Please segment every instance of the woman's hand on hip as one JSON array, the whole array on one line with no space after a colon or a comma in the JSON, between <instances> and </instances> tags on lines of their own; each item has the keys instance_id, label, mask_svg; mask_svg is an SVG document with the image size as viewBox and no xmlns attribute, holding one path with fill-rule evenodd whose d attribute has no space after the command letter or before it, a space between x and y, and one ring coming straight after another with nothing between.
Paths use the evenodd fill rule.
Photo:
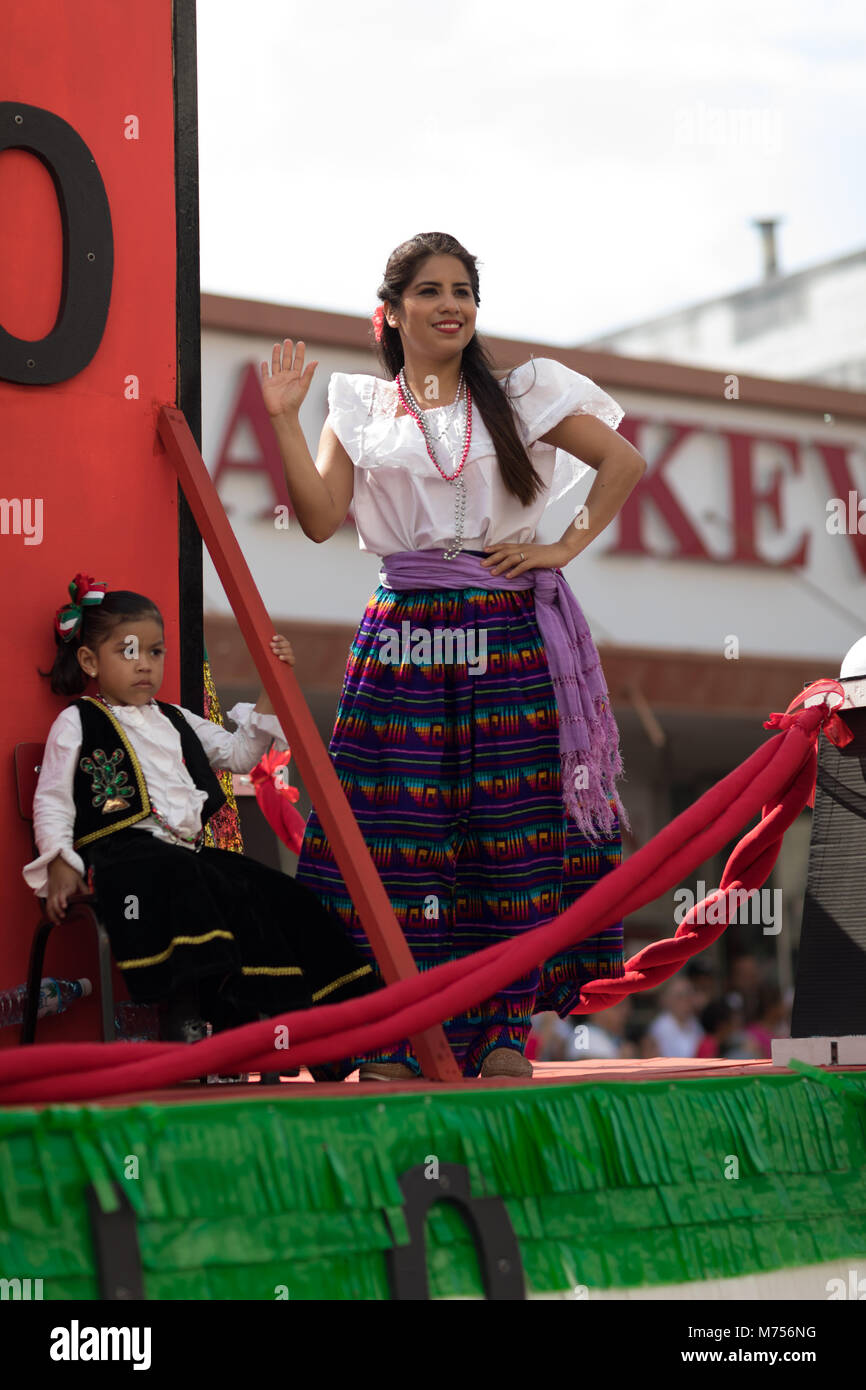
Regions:
<instances>
[{"instance_id":1,"label":"woman's hand on hip","mask_svg":"<svg viewBox=\"0 0 866 1390\"><path fill-rule=\"evenodd\" d=\"M533 569L551 568L556 569L567 563L570 557L560 543L543 544L533 543L506 543L484 548L491 553L481 563L494 575L505 573L505 577L513 578ZM525 558L521 560L521 552Z\"/></svg>"}]
</instances>

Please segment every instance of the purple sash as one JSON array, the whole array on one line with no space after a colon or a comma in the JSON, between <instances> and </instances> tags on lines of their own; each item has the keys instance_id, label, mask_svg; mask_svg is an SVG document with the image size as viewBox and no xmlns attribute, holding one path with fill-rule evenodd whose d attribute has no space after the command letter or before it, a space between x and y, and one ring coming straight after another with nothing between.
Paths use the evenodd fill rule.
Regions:
<instances>
[{"instance_id":1,"label":"purple sash","mask_svg":"<svg viewBox=\"0 0 866 1390\"><path fill-rule=\"evenodd\" d=\"M442 588L535 589L537 619L558 704L563 804L584 835L591 840L610 837L614 830L613 800L623 826L630 825L614 781L623 774L618 730L613 716L600 659L583 612L560 570L535 569L515 578L491 574L477 555L463 551L451 560L443 559L443 549L396 552L384 557L379 579L384 587L399 590Z\"/></svg>"}]
</instances>

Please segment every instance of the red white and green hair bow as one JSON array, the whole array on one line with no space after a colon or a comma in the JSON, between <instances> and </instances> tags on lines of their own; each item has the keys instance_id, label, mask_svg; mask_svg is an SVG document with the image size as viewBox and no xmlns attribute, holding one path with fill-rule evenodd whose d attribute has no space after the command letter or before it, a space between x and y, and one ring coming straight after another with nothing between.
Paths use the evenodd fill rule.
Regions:
<instances>
[{"instance_id":1,"label":"red white and green hair bow","mask_svg":"<svg viewBox=\"0 0 866 1390\"><path fill-rule=\"evenodd\" d=\"M68 589L72 602L59 607L54 618L55 631L64 642L69 642L80 630L85 607L95 606L101 603L105 596L107 585L105 581L98 581L89 575L78 573L69 585Z\"/></svg>"}]
</instances>

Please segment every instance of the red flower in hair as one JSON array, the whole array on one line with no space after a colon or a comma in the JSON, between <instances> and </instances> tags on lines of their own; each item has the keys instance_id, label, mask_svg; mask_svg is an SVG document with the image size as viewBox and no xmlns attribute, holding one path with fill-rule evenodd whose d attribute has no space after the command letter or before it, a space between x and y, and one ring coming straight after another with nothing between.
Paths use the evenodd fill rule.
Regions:
<instances>
[{"instance_id":1,"label":"red flower in hair","mask_svg":"<svg viewBox=\"0 0 866 1390\"><path fill-rule=\"evenodd\" d=\"M381 341L384 324L384 308L380 304L371 317L374 327L374 333L377 342Z\"/></svg>"}]
</instances>

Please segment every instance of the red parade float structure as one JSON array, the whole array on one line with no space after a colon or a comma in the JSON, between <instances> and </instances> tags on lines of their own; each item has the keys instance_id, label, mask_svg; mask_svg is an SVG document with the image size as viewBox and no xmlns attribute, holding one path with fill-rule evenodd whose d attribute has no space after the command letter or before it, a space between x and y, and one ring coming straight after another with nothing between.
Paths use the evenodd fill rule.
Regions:
<instances>
[{"instance_id":1,"label":"red parade float structure","mask_svg":"<svg viewBox=\"0 0 866 1390\"><path fill-rule=\"evenodd\" d=\"M682 1085L683 1104L736 1080L775 1090L771 1063L609 1064L604 1074L574 1065L537 1067L535 1081L462 1079L441 1025L549 957L668 891L758 817L731 854L719 887L691 910L672 938L654 943L627 961L625 976L585 986L579 1012L604 1010L632 991L653 989L722 934L731 905L766 882L787 827L814 798L820 733L842 750L853 736L839 708L847 694L839 680L819 680L766 720L772 733L758 750L556 920L470 958L419 973L293 672L270 655L271 623L201 456L195 9L189 0L156 0L142 8L79 0L74 28L59 36L56 8L46 0L8 0L6 53L0 60L0 191L11 214L0 220L0 407L3 417L5 506L15 525L2 541L7 652L14 652L0 695L7 776L12 782L14 745L43 737L58 710L36 669L47 665L46 617L56 606L60 580L87 562L119 587L128 575L161 601L169 650L164 697L203 710L201 542L207 547L388 984L368 997L281 1017L289 1033L285 1069L357 1054L411 1036L427 1083L378 1086L286 1084L265 1092L279 1109L274 1124L311 1123L334 1167L325 1210L361 1210L364 1204L337 1163L339 1125L399 1098L404 1118L432 1097L445 1161L420 1201L412 1164L385 1118L375 1143L391 1210L406 1203L407 1230L395 1229L386 1259L377 1235L351 1276L331 1268L325 1237L304 1297L427 1296L422 1218L431 1200L460 1200L484 1242L502 1241L499 1262L482 1259L482 1286L490 1297L521 1298L529 1292L566 1295L566 1237L548 1235L563 1257L531 1264L545 1181L564 1199L593 1185L585 1176L573 1187L540 1146L539 1133L557 1134L562 1153L581 1148L568 1129L568 1107L593 1103L608 1157L615 1151L615 1107L644 1105L655 1081ZM85 1121L105 1135L146 1102L170 1134L174 1106L198 1106L208 1095L168 1089L205 1072L273 1071L273 1019L189 1045L96 1043L98 997L46 1027L36 1045L21 1048L12 1029L0 1034L0 1156L23 1109L111 1101ZM22 979L38 911L20 871L31 855L28 826L9 795L4 802L0 983ZM736 1283L735 1267L705 1255L641 1269L614 1261L583 1283L605 1294L677 1284L695 1291L705 1279ZM508 1191L504 1175L475 1161L494 1108L514 1094L513 1127L530 1106L536 1130L510 1142L538 1166L537 1187ZM101 1216L128 1201L103 1147L90 1145L88 1174L74 1190L90 1203L94 1250L100 1250ZM78 976L92 944L71 916L51 946L54 971ZM744 1271L750 1277L809 1264L805 1245L774 1255L771 1241ZM828 1261L866 1250L865 1201L830 1251ZM633 1177L620 1155L597 1180L613 1207ZM138 1297L188 1297L154 1268L140 1275ZM448 1297L453 1266L475 1288L454 1248L439 1267L435 1292ZM665 1189L648 1139L639 1181L649 1194ZM95 1265L76 1296L121 1297ZM264 1297L241 1260L233 1292L197 1296ZM159 1221L158 1201L139 1193L136 1219ZM825 1084L793 1062L787 1087ZM242 1105L250 1126L255 1108L233 1087L219 1109ZM46 1218L45 1249L61 1251L60 1223ZM60 1272L53 1297L73 1297L73 1276ZM844 1112L847 1077L825 1096ZM272 1199L288 1222L297 1194ZM10 1247L19 1237L10 1196ZM35 1119L32 1144L50 1143ZM57 42L42 45L39 26L49 27ZM68 1125L86 1122L70 1108Z\"/></svg>"}]
</instances>

